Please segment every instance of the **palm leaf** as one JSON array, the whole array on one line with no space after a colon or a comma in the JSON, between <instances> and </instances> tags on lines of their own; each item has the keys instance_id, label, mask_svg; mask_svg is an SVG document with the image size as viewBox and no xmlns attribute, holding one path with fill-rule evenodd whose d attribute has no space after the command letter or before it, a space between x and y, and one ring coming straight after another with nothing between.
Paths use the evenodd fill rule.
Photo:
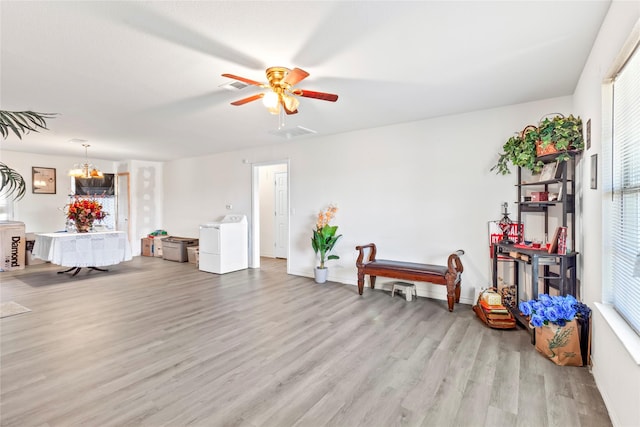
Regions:
<instances>
[{"instance_id":1,"label":"palm leaf","mask_svg":"<svg viewBox=\"0 0 640 427\"><path fill-rule=\"evenodd\" d=\"M39 132L39 130L47 130L46 119L50 119L55 117L56 113L40 113L32 111L23 111L15 112L0 110L0 134L5 140L12 131L20 140L22 136L30 131Z\"/></svg>"},{"instance_id":2,"label":"palm leaf","mask_svg":"<svg viewBox=\"0 0 640 427\"><path fill-rule=\"evenodd\" d=\"M40 113L32 111L22 111L16 112L0 110L0 134L5 140L12 131L20 140L24 134L32 131L37 132L42 129L47 130L46 119L54 118L57 113ZM1 182L0 191L0 195L4 197L13 197L14 200L20 200L26 194L26 185L23 177L17 171L0 162L0 176Z\"/></svg>"},{"instance_id":3,"label":"palm leaf","mask_svg":"<svg viewBox=\"0 0 640 427\"><path fill-rule=\"evenodd\" d=\"M26 184L22 176L16 171L9 167L5 164L0 162L0 180L1 178L0 194L4 197L13 197L14 200L19 200L25 195L26 189Z\"/></svg>"}]
</instances>

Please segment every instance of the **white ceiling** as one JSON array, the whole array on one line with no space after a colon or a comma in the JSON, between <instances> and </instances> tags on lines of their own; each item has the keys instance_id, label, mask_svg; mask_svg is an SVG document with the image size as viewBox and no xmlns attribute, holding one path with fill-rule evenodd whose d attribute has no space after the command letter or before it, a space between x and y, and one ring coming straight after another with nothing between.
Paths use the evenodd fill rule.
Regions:
<instances>
[{"instance_id":1,"label":"white ceiling","mask_svg":"<svg viewBox=\"0 0 640 427\"><path fill-rule=\"evenodd\" d=\"M285 128L305 127L326 135L572 94L610 2L606 1L371 1L349 2L308 1L286 2L264 1L154 1L150 2L80 1L0 1L1 41L0 109L60 113L49 122L50 131L30 134L21 141L13 136L2 142L1 149L83 157L84 149L68 140L83 139L90 143L89 157L117 160L131 159L160 161L273 144L287 140L270 133L278 128L278 117L269 114L260 101L236 107L228 103L261 91L253 85L235 92L220 87L232 81L221 76L222 72L266 82L264 71L268 66L300 67L311 74L296 87L340 95L336 103L301 97L299 114L285 117ZM300 144L308 143L315 136L309 135L296 138Z\"/></svg>"}]
</instances>

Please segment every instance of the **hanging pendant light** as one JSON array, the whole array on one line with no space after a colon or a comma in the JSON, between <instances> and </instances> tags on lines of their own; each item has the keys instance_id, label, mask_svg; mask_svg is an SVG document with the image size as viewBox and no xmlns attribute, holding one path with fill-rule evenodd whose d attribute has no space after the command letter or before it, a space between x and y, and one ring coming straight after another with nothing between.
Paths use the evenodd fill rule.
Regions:
<instances>
[{"instance_id":1,"label":"hanging pendant light","mask_svg":"<svg viewBox=\"0 0 640 427\"><path fill-rule=\"evenodd\" d=\"M95 166L88 161L88 150L89 144L82 144L83 147L85 147L85 163L81 164L75 164L69 172L69 176L77 177L82 178L103 178L103 173Z\"/></svg>"}]
</instances>

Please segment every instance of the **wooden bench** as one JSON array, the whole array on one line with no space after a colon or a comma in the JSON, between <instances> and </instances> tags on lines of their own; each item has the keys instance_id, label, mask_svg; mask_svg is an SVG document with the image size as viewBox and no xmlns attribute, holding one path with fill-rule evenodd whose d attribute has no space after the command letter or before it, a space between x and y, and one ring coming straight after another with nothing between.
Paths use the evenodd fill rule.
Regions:
<instances>
[{"instance_id":1,"label":"wooden bench","mask_svg":"<svg viewBox=\"0 0 640 427\"><path fill-rule=\"evenodd\" d=\"M355 247L360 252L356 262L358 272L358 294L363 295L365 274L370 276L370 287L374 289L377 276L446 285L447 289L447 298L449 311L453 311L454 301L458 304L460 297L461 275L463 271L463 267L459 257L465 251L459 250L449 256L446 266L387 260L381 259L376 259L376 246L374 243ZM368 260L364 260L367 248L369 252Z\"/></svg>"}]
</instances>

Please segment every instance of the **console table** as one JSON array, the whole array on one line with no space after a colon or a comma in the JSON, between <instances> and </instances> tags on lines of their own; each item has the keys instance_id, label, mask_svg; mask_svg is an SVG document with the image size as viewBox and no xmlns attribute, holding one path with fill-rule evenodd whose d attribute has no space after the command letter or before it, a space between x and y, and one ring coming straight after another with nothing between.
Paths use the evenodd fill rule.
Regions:
<instances>
[{"instance_id":1,"label":"console table","mask_svg":"<svg viewBox=\"0 0 640 427\"><path fill-rule=\"evenodd\" d=\"M56 233L37 233L33 249L33 256L70 269L58 273L74 271L74 276L84 267L105 271L97 267L113 265L133 259L131 249L126 233L122 231L109 231L105 232L75 233L62 232Z\"/></svg>"}]
</instances>

